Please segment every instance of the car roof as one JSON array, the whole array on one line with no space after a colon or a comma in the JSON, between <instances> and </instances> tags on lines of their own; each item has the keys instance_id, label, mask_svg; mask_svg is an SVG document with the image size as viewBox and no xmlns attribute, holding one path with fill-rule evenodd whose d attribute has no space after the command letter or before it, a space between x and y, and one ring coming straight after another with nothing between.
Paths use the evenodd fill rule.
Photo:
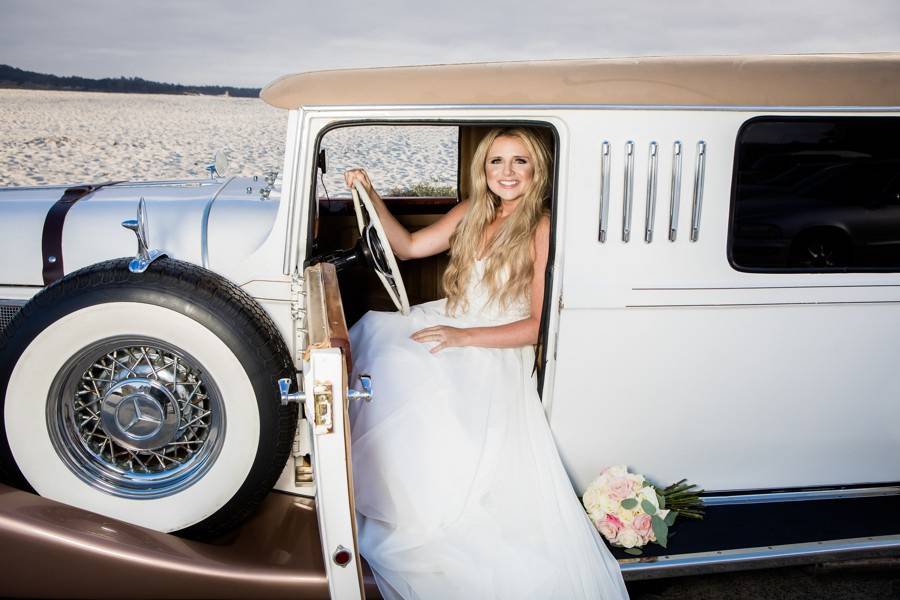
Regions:
<instances>
[{"instance_id":1,"label":"car roof","mask_svg":"<svg viewBox=\"0 0 900 600\"><path fill-rule=\"evenodd\" d=\"M519 105L782 106L828 106L900 107L900 53L871 54L663 57L534 61L335 70L300 73L281 77L262 89L261 98L275 107L293 109L305 106Z\"/></svg>"}]
</instances>

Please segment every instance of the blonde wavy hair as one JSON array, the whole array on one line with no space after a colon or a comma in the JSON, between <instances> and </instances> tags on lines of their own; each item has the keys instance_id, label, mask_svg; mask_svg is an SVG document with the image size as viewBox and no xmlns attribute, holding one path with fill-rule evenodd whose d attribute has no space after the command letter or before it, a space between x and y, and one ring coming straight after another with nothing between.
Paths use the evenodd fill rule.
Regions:
<instances>
[{"instance_id":1,"label":"blonde wavy hair","mask_svg":"<svg viewBox=\"0 0 900 600\"><path fill-rule=\"evenodd\" d=\"M530 284L533 278L532 242L536 228L542 216L548 213L546 202L550 180L551 155L546 145L537 134L526 128L494 128L481 141L475 150L470 169L471 192L469 209L450 238L450 262L443 276L443 284L447 299L447 312L452 315L458 310L465 312L468 308L465 290L480 249L487 243L483 253L487 256L483 284L488 287L491 302L498 302L501 309L506 309L516 300L530 297ZM523 143L532 158L533 176L531 185L520 200L519 205L497 230L492 240L485 240L485 229L500 213L501 199L489 189L485 172L485 162L491 145L498 137L516 137ZM508 272L508 280L502 277Z\"/></svg>"}]
</instances>

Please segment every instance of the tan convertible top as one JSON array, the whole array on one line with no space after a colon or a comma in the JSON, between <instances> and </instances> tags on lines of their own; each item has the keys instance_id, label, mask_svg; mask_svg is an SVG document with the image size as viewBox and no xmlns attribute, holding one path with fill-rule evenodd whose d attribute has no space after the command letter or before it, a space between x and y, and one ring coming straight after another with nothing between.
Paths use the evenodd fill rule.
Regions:
<instances>
[{"instance_id":1,"label":"tan convertible top","mask_svg":"<svg viewBox=\"0 0 900 600\"><path fill-rule=\"evenodd\" d=\"M340 105L572 104L770 106L900 106L900 53L882 54L678 57L541 61L338 70L294 74L277 79L262 90L261 98L273 106L291 109L303 106Z\"/></svg>"}]
</instances>

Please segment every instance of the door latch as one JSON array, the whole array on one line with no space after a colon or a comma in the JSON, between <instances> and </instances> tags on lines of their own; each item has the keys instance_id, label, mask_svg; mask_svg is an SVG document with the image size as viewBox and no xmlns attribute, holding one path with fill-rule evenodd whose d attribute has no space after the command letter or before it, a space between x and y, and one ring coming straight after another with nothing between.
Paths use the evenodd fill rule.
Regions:
<instances>
[{"instance_id":1,"label":"door latch","mask_svg":"<svg viewBox=\"0 0 900 600\"><path fill-rule=\"evenodd\" d=\"M332 384L328 382L316 383L311 397L302 391L290 392L291 380L286 377L278 380L281 403L284 406L291 402L303 403L307 419L311 418L314 434L321 434L333 432L333 401Z\"/></svg>"},{"instance_id":2,"label":"door latch","mask_svg":"<svg viewBox=\"0 0 900 600\"><path fill-rule=\"evenodd\" d=\"M291 379L287 378L278 379L281 404L284 406L291 402L303 404L307 419L312 418L313 430L316 435L333 432L333 392L331 382L316 383L311 398L304 391L290 392ZM363 391L349 389L347 394L348 400L361 400L370 401L372 397L372 386L371 377L367 375L360 375L359 380Z\"/></svg>"},{"instance_id":3,"label":"door latch","mask_svg":"<svg viewBox=\"0 0 900 600\"><path fill-rule=\"evenodd\" d=\"M312 411L314 415L314 433L318 435L333 432L333 399L332 386L330 382L315 384L314 390Z\"/></svg>"}]
</instances>

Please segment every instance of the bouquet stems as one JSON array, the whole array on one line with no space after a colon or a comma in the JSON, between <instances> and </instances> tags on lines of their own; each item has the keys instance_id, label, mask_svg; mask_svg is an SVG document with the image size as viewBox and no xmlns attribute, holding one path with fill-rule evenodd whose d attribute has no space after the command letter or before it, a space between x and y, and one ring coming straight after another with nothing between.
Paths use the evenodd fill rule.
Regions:
<instances>
[{"instance_id":1,"label":"bouquet stems","mask_svg":"<svg viewBox=\"0 0 900 600\"><path fill-rule=\"evenodd\" d=\"M704 515L703 503L699 495L704 493L704 489L698 489L696 485L688 483L686 479L682 479L662 489L656 488L657 493L661 498L666 508L678 513L678 515L686 518L697 519L702 519Z\"/></svg>"}]
</instances>

